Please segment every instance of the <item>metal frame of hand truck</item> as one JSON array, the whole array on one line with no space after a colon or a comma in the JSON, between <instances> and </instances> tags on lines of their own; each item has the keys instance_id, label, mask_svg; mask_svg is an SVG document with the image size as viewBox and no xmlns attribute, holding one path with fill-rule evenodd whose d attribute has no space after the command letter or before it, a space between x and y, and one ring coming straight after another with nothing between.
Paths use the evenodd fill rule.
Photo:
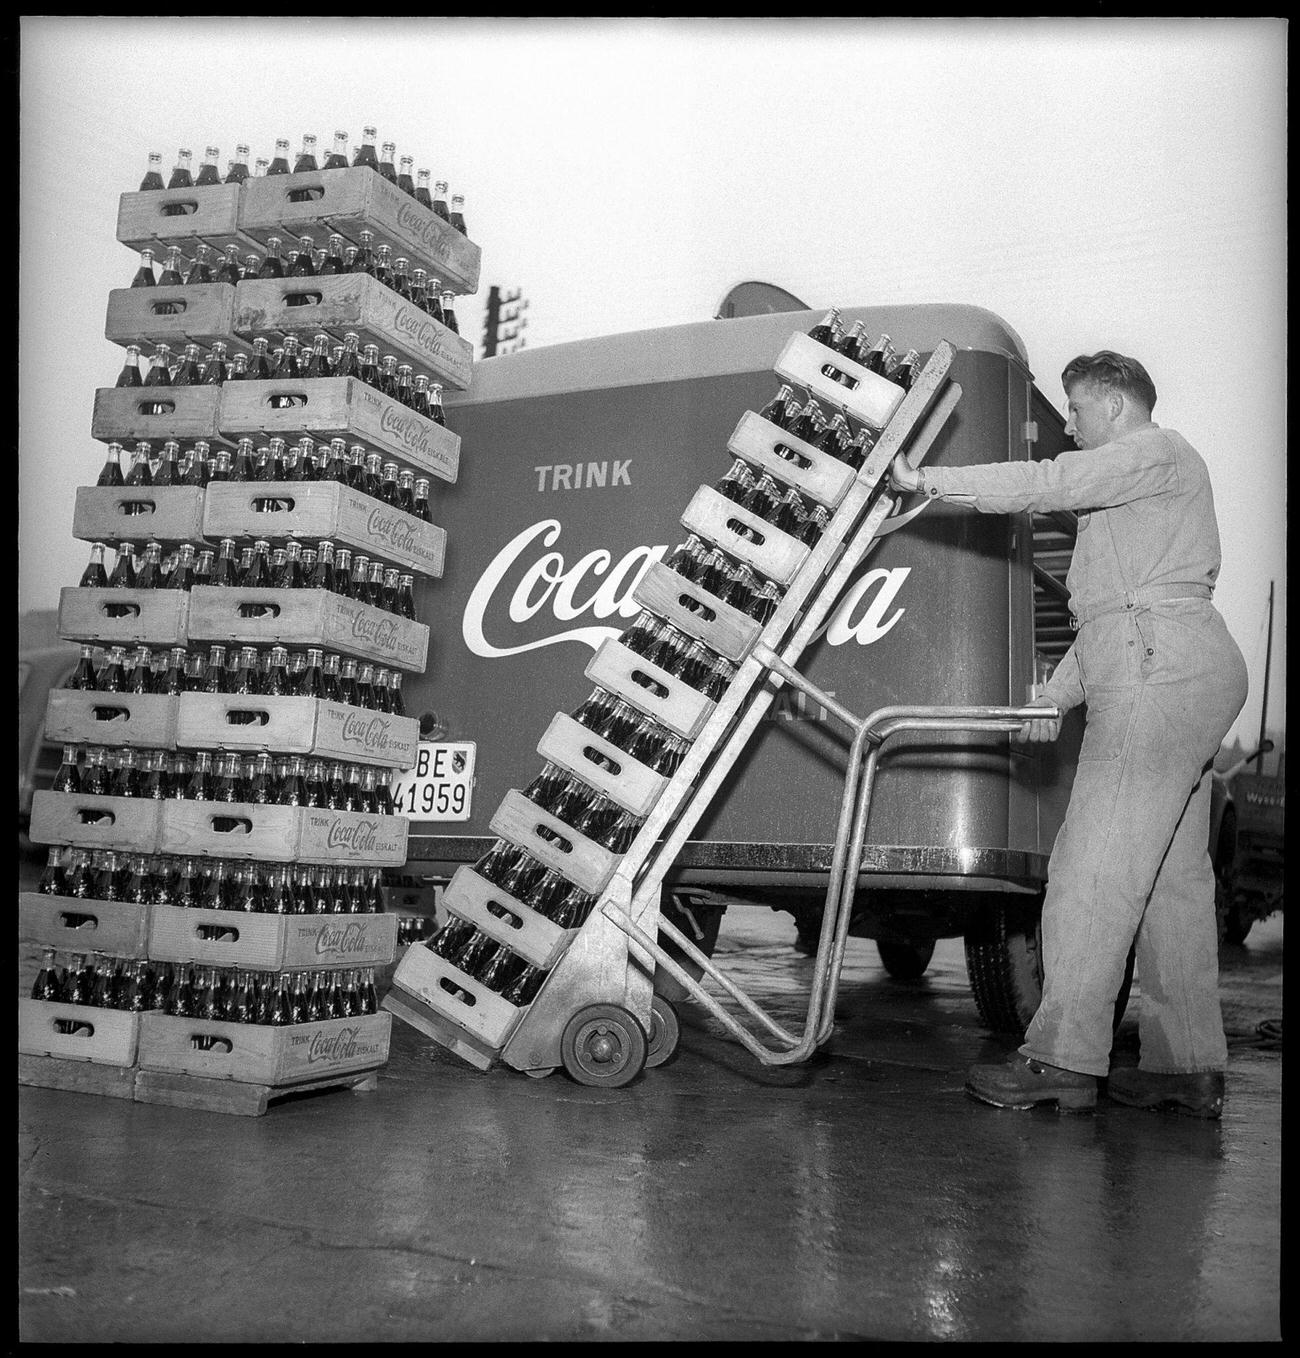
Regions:
<instances>
[{"instance_id":1,"label":"metal frame of hand truck","mask_svg":"<svg viewBox=\"0 0 1300 1358\"><path fill-rule=\"evenodd\" d=\"M603 1054L619 1047L638 1041L625 1022L634 1018L644 1035L652 1032L653 975L657 963L672 973L654 936L660 929L676 943L687 942L660 914L662 881L785 681L818 693L791 668L818 631L899 502L881 483L899 452L915 467L921 462L959 400L962 388L946 378L956 350L945 340L937 346L873 449L828 526L739 666L736 675L659 798L589 916L502 1047L499 1058L508 1066L542 1077L565 1063L565 1050L584 1014L591 1015ZM832 879L822 944L840 935L845 859L851 844L840 834L836 847L841 884ZM699 955L712 977L750 1009L782 1046L797 1053L804 1044L771 1021ZM813 995L814 1039L823 1026L824 1002L833 949L819 948L820 983ZM840 823L856 818L847 789ZM623 1083L627 1072L605 1082L593 1068L588 1083ZM858 720L833 702L827 706L856 728ZM761 1060L771 1054L742 1037ZM851 766L848 778L856 793L859 772ZM864 826L870 787L860 809Z\"/></svg>"}]
</instances>

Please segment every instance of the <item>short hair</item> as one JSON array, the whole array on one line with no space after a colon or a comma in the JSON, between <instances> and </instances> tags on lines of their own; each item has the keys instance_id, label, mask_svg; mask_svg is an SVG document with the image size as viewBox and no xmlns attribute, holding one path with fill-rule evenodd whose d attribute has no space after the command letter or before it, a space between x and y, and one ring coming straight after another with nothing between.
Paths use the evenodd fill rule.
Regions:
<instances>
[{"instance_id":1,"label":"short hair","mask_svg":"<svg viewBox=\"0 0 1300 1358\"><path fill-rule=\"evenodd\" d=\"M1145 406L1148 411L1153 410L1157 397L1155 386L1143 365L1135 359L1110 351L1104 350L1092 355L1081 355L1068 362L1062 374L1062 384L1067 392L1075 381L1085 381L1103 388L1117 390Z\"/></svg>"}]
</instances>

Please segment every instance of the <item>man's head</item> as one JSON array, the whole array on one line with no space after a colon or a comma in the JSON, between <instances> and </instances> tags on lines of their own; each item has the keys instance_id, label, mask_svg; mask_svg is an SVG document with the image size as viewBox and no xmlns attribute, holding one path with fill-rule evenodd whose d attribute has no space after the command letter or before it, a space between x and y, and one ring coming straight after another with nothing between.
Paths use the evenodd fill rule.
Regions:
<instances>
[{"instance_id":1,"label":"man's head","mask_svg":"<svg viewBox=\"0 0 1300 1358\"><path fill-rule=\"evenodd\" d=\"M1149 423L1157 397L1154 385L1141 363L1112 351L1100 351L1093 355L1082 355L1072 360L1062 372L1062 383L1067 395L1067 420L1065 432L1073 437L1080 448L1095 448L1113 440L1133 428Z\"/></svg>"}]
</instances>

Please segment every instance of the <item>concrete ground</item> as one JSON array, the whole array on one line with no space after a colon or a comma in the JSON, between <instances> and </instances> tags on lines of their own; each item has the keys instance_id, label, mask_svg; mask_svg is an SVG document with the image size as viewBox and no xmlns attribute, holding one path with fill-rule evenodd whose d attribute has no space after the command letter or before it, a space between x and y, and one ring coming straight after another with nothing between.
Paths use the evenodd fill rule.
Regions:
<instances>
[{"instance_id":1,"label":"concrete ground","mask_svg":"<svg viewBox=\"0 0 1300 1358\"><path fill-rule=\"evenodd\" d=\"M1281 1018L1282 916L1223 953L1223 1000L1231 1054L1224 1119L1215 1124L1101 1102L1093 1117L992 1110L963 1093L964 1067L1011 1050L981 1030L958 941L943 942L921 982L890 981L869 941L850 940L833 1043L807 1067L764 1070L688 1002L679 1056L620 1091L580 1087L561 1073L537 1081L501 1068L482 1074L396 1021L390 1061L373 1093L332 1092L278 1103L261 1119L203 1113L27 1087L19 1089L19 1331L23 1341L814 1340L1278 1340L1280 1323L1281 1047L1257 1036L1260 1020ZM789 1022L799 1023L812 963L793 950L789 915L733 908L724 922L718 955L734 978ZM1118 1041L1131 1060L1137 1033L1132 1005Z\"/></svg>"}]
</instances>

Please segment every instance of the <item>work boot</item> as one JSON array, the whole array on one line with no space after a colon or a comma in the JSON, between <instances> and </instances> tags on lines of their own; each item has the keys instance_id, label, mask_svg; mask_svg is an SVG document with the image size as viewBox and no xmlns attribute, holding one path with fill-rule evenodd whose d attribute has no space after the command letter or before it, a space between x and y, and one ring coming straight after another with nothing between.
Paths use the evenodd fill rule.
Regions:
<instances>
[{"instance_id":1,"label":"work boot","mask_svg":"<svg viewBox=\"0 0 1300 1358\"><path fill-rule=\"evenodd\" d=\"M1095 1107L1097 1095L1097 1077L1045 1064L1017 1053L1005 1065L975 1065L968 1070L966 1090L976 1098L993 1106L1023 1110L1044 1102L1056 1102L1059 1112L1088 1112Z\"/></svg>"},{"instance_id":2,"label":"work boot","mask_svg":"<svg viewBox=\"0 0 1300 1358\"><path fill-rule=\"evenodd\" d=\"M1160 1073L1145 1071L1137 1067L1117 1067L1111 1071L1108 1080L1108 1096L1122 1104L1151 1109L1171 1109L1180 1114L1207 1119L1221 1118L1224 1093L1224 1076L1222 1072Z\"/></svg>"}]
</instances>

